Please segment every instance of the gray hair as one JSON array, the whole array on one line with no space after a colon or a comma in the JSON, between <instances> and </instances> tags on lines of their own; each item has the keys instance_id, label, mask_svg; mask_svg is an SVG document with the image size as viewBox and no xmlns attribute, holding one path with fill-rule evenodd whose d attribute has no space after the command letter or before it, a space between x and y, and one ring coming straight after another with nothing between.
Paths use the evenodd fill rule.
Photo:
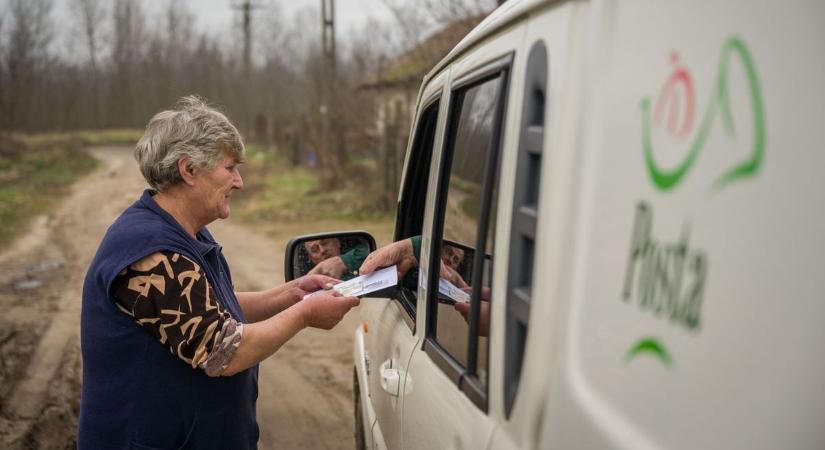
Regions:
<instances>
[{"instance_id":1,"label":"gray hair","mask_svg":"<svg viewBox=\"0 0 825 450\"><path fill-rule=\"evenodd\" d=\"M172 110L163 111L155 115L149 122L143 135L135 147L134 155L145 179L154 190L161 191L172 185L183 182L177 165L180 158L188 156L196 169L210 170L216 167L227 154L240 162L244 160L245 148L239 132L224 114L206 104L204 100L196 96L188 96L180 99Z\"/></svg>"}]
</instances>

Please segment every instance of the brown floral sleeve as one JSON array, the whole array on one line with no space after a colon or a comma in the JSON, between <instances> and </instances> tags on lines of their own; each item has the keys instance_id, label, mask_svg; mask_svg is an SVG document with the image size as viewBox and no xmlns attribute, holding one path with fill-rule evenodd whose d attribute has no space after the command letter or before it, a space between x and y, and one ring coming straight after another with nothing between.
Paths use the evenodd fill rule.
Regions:
<instances>
[{"instance_id":1,"label":"brown floral sleeve","mask_svg":"<svg viewBox=\"0 0 825 450\"><path fill-rule=\"evenodd\" d=\"M199 265L185 256L169 251L163 251L148 256L128 266L114 280L112 290L118 308L133 319L170 349L170 351L192 367L204 369L209 376L218 376L222 374L240 343L243 331L243 324L232 318L214 298L212 289L204 273Z\"/></svg>"}]
</instances>

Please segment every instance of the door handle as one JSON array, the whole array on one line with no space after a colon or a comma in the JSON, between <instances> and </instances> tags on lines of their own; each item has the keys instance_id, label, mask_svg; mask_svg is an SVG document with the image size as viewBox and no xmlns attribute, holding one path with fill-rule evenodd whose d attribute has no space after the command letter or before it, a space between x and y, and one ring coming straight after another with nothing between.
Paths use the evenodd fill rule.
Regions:
<instances>
[{"instance_id":1,"label":"door handle","mask_svg":"<svg viewBox=\"0 0 825 450\"><path fill-rule=\"evenodd\" d=\"M381 388L392 396L398 396L400 391L401 374L397 367L397 362L392 359L388 359L381 364L379 372Z\"/></svg>"},{"instance_id":2,"label":"door handle","mask_svg":"<svg viewBox=\"0 0 825 450\"><path fill-rule=\"evenodd\" d=\"M398 366L397 360L393 359L388 359L382 363L379 370L380 384L383 390L391 395L396 397L400 395L402 382L405 386L404 393L409 393L411 389L411 381L406 371ZM406 387L409 383L410 388ZM406 381L403 379L406 377Z\"/></svg>"}]
</instances>

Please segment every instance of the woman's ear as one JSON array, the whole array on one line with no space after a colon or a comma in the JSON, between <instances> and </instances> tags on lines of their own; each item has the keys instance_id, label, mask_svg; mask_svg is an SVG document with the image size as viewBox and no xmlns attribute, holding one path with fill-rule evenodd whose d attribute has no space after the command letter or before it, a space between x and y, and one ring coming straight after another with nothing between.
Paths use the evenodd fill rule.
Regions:
<instances>
[{"instance_id":1,"label":"woman's ear","mask_svg":"<svg viewBox=\"0 0 825 450\"><path fill-rule=\"evenodd\" d=\"M189 156L184 156L177 161L178 169L182 179L187 185L192 186L194 185L195 168Z\"/></svg>"}]
</instances>

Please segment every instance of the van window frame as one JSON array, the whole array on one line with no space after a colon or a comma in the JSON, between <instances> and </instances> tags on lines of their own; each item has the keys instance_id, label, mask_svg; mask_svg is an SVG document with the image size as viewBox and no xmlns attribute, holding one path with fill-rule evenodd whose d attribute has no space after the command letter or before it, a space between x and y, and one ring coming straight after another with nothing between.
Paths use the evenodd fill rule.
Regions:
<instances>
[{"instance_id":1,"label":"van window frame","mask_svg":"<svg viewBox=\"0 0 825 450\"><path fill-rule=\"evenodd\" d=\"M422 349L439 369L481 410L486 413L488 409L489 382L482 384L475 373L471 373L436 340L436 320L438 280L441 247L440 243L443 238L446 204L453 158L455 133L463 104L455 102L461 92L488 81L498 78L500 82L489 149L483 183L483 198L479 224L480 229L486 229L490 214L497 213L491 210L493 190L497 187L500 170L499 163L511 72L515 53L511 51L470 69L467 73L456 78L450 85L450 96L442 145L442 156L438 170L436 208L433 221L432 234L429 244L429 264L426 272L433 275L427 278L426 328L422 342ZM478 340L480 289L474 289L471 298L470 322L468 329L468 366L472 357L475 361L475 355L470 356L470 350L476 351ZM476 249L473 263L484 259L486 251ZM481 284L481 270L474 274L471 285ZM486 239L486 232L477 239ZM489 339L487 339L487 350L489 355ZM472 367L474 372L478 367Z\"/></svg>"},{"instance_id":2,"label":"van window frame","mask_svg":"<svg viewBox=\"0 0 825 450\"><path fill-rule=\"evenodd\" d=\"M425 101L420 109L416 118L415 127L410 145L410 153L396 210L396 222L393 242L421 234L423 230L424 207L429 183L429 176L433 155L437 144L436 140L439 117L439 110L444 89L442 87ZM417 294L408 292L401 286L394 291L392 298L398 301L402 308L404 321L414 335L416 331ZM432 126L432 141L427 152L427 143L423 141L428 125ZM410 220L420 220L419 224L410 224ZM409 176L412 174L425 174L425 177L415 176Z\"/></svg>"}]
</instances>

